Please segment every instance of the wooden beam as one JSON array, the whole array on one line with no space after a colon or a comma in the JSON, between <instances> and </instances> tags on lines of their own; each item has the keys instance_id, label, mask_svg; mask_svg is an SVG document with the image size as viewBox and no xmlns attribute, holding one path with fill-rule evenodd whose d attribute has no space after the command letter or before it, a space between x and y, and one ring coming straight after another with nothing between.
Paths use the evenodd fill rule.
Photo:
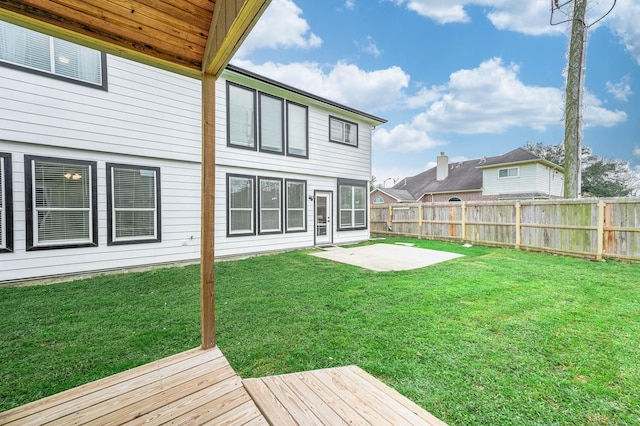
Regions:
<instances>
[{"instance_id":1,"label":"wooden beam","mask_svg":"<svg viewBox=\"0 0 640 426\"><path fill-rule=\"evenodd\" d=\"M208 38L202 62L202 72L219 76L267 7L271 0L218 0L215 7Z\"/></svg>"},{"instance_id":2,"label":"wooden beam","mask_svg":"<svg viewBox=\"0 0 640 426\"><path fill-rule=\"evenodd\" d=\"M204 73L202 77L202 119L201 204L201 344L203 349L208 349L214 347L216 343L215 332L214 271L215 178L215 88L216 76Z\"/></svg>"}]
</instances>

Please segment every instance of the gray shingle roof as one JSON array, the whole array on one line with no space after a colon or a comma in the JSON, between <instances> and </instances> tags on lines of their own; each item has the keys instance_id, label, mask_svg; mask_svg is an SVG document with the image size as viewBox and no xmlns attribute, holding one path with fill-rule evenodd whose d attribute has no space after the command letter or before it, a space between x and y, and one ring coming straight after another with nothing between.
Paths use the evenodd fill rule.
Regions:
<instances>
[{"instance_id":1,"label":"gray shingle roof","mask_svg":"<svg viewBox=\"0 0 640 426\"><path fill-rule=\"evenodd\" d=\"M449 171L447 178L440 181L436 181L436 175L437 167L434 167L414 176L405 178L398 182L392 189L408 191L412 196L415 201L425 194L438 193L450 193L466 191L478 191L482 190L483 182L483 168L506 164L536 161L541 161L546 162L530 152L522 148L518 148L503 155L448 164Z\"/></svg>"},{"instance_id":2,"label":"gray shingle roof","mask_svg":"<svg viewBox=\"0 0 640 426\"><path fill-rule=\"evenodd\" d=\"M376 188L380 191L394 198L400 202L405 201L414 201L415 199L411 193L406 190L402 189L384 188Z\"/></svg>"}]
</instances>

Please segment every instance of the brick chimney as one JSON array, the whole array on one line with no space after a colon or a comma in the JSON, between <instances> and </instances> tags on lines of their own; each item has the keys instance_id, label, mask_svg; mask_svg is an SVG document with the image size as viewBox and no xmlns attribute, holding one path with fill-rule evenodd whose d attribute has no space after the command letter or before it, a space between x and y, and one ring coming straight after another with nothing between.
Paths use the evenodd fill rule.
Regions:
<instances>
[{"instance_id":1,"label":"brick chimney","mask_svg":"<svg viewBox=\"0 0 640 426\"><path fill-rule=\"evenodd\" d=\"M447 157L443 151L437 158L437 162L436 181L442 181L448 177L448 155Z\"/></svg>"}]
</instances>

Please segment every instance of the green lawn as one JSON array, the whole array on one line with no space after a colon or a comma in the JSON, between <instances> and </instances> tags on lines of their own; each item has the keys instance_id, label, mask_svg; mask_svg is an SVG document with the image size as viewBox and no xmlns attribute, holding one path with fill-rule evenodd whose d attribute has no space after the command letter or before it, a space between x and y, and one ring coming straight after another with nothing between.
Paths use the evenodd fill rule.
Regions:
<instances>
[{"instance_id":1,"label":"green lawn","mask_svg":"<svg viewBox=\"0 0 640 426\"><path fill-rule=\"evenodd\" d=\"M640 265L612 262L596 262L511 250L479 247L463 248L459 244L388 238L385 242L410 241L421 247L464 253L466 257L413 271L377 273L313 257L300 251L216 264L217 332L219 346L241 377L252 377L352 364L359 365L451 425L482 424L640 424ZM56 285L0 289L0 332L3 337L0 349L0 411L199 345L199 269L197 265L146 272L112 275Z\"/></svg>"}]
</instances>

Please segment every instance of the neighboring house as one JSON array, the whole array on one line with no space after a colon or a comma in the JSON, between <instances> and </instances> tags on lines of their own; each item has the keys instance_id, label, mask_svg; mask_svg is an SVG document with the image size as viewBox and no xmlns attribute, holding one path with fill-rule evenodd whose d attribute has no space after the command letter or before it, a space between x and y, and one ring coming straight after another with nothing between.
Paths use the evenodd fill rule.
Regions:
<instances>
[{"instance_id":1,"label":"neighboring house","mask_svg":"<svg viewBox=\"0 0 640 426\"><path fill-rule=\"evenodd\" d=\"M436 166L417 175L404 178L392 188L378 188L371 192L372 203L429 202L468 201L515 199L537 199L560 198L563 193L564 180L562 168L522 148L518 148L503 155L454 163L449 163L446 155L442 153L437 158Z\"/></svg>"},{"instance_id":2,"label":"neighboring house","mask_svg":"<svg viewBox=\"0 0 640 426\"><path fill-rule=\"evenodd\" d=\"M199 81L98 52L0 21L0 223L0 282L196 260L200 254L201 136L201 85ZM370 178L371 128L386 121L229 65L216 84L216 257L366 240L369 236L367 190Z\"/></svg>"}]
</instances>

